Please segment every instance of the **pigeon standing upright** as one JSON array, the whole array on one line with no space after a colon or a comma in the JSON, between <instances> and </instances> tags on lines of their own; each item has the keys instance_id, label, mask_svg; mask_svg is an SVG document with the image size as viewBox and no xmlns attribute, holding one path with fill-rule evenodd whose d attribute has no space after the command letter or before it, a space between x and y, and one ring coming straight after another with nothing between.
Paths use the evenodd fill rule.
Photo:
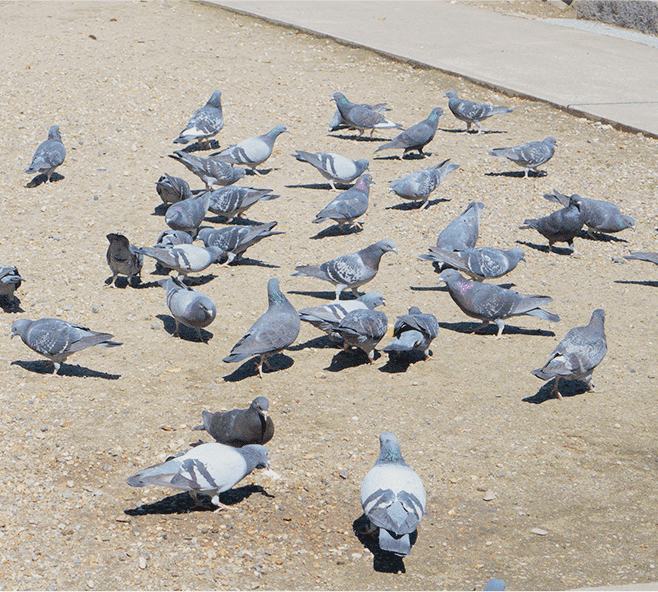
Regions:
<instances>
[{"instance_id":1,"label":"pigeon standing upright","mask_svg":"<svg viewBox=\"0 0 658 592\"><path fill-rule=\"evenodd\" d=\"M14 291L19 288L24 280L20 275L16 266L6 265L0 265L0 297L9 303L14 299Z\"/></svg>"},{"instance_id":2,"label":"pigeon standing upright","mask_svg":"<svg viewBox=\"0 0 658 592\"><path fill-rule=\"evenodd\" d=\"M432 167L409 174L401 179L392 181L390 185L389 193L393 192L404 199L421 201L420 211L424 209L430 204L428 200L430 195L439 185L449 173L459 168L458 164L450 164L450 159L447 159Z\"/></svg>"},{"instance_id":3,"label":"pigeon standing upright","mask_svg":"<svg viewBox=\"0 0 658 592\"><path fill-rule=\"evenodd\" d=\"M557 143L554 137L548 137L541 141L530 142L519 146L507 148L496 148L489 152L490 156L505 157L517 165L525 169L524 177L528 177L530 168L538 174L537 168L548 161L553 157Z\"/></svg>"},{"instance_id":4,"label":"pigeon standing upright","mask_svg":"<svg viewBox=\"0 0 658 592\"><path fill-rule=\"evenodd\" d=\"M216 305L209 297L186 285L176 278L169 277L165 280L161 280L159 284L166 289L166 302L175 322L174 336L179 336L179 323L196 330L200 341L204 341L201 332L201 328L205 328L213 322L216 316Z\"/></svg>"},{"instance_id":5,"label":"pigeon standing upright","mask_svg":"<svg viewBox=\"0 0 658 592\"><path fill-rule=\"evenodd\" d=\"M208 211L211 197L211 191L206 191L196 197L192 197L170 205L165 214L165 222L172 230L190 232L195 237L197 230L202 223Z\"/></svg>"},{"instance_id":6,"label":"pigeon standing upright","mask_svg":"<svg viewBox=\"0 0 658 592\"><path fill-rule=\"evenodd\" d=\"M388 321L386 315L380 311L368 309L356 309L347 314L332 331L331 336L334 340L342 342L345 350L352 346L362 350L368 356L369 364L374 364L375 348L385 335L388 329Z\"/></svg>"},{"instance_id":7,"label":"pigeon standing upright","mask_svg":"<svg viewBox=\"0 0 658 592\"><path fill-rule=\"evenodd\" d=\"M224 186L231 185L245 176L245 169L241 167L234 167L227 163L211 158L203 158L181 151L174 151L174 153L167 156L181 163L204 182L206 190L210 190L212 186L217 185Z\"/></svg>"},{"instance_id":8,"label":"pigeon standing upright","mask_svg":"<svg viewBox=\"0 0 658 592\"><path fill-rule=\"evenodd\" d=\"M214 246L222 249L227 257L227 261L221 266L225 266L236 260L240 259L245 251L250 247L267 237L282 234L282 232L272 230L278 223L274 221L269 223L250 226L234 225L218 229L208 228L204 228L199 231L198 236L204 243L206 247Z\"/></svg>"},{"instance_id":9,"label":"pigeon standing upright","mask_svg":"<svg viewBox=\"0 0 658 592\"><path fill-rule=\"evenodd\" d=\"M66 154L66 150L63 144L58 125L50 126L47 140L40 144L37 148L31 162L30 166L24 172L29 174L42 173L46 173L46 181L50 182L53 171L64 162Z\"/></svg>"},{"instance_id":10,"label":"pigeon standing upright","mask_svg":"<svg viewBox=\"0 0 658 592\"><path fill-rule=\"evenodd\" d=\"M325 179L329 180L331 186L333 190L337 190L335 182L349 183L364 173L369 168L369 162L365 159L360 159L355 161L337 154L329 153L311 153L298 150L293 156L300 162L307 162L317 169Z\"/></svg>"},{"instance_id":11,"label":"pigeon standing upright","mask_svg":"<svg viewBox=\"0 0 658 592\"><path fill-rule=\"evenodd\" d=\"M403 149L403 156L412 151L417 150L420 156L425 156L423 149L426 145L432 141L435 135L440 117L444 112L442 108L436 107L431 112L427 118L419 123L408 128L391 141L378 147L375 152L388 149Z\"/></svg>"},{"instance_id":12,"label":"pigeon standing upright","mask_svg":"<svg viewBox=\"0 0 658 592\"><path fill-rule=\"evenodd\" d=\"M156 183L156 189L164 204L170 204L182 201L192 197L192 194L188 182L181 178L171 176L165 173L159 179Z\"/></svg>"},{"instance_id":13,"label":"pigeon standing upright","mask_svg":"<svg viewBox=\"0 0 658 592\"><path fill-rule=\"evenodd\" d=\"M407 315L398 316L394 328L394 340L382 350L388 353L406 353L417 350L422 352L426 361L431 356L429 348L433 340L437 337L439 329L439 324L435 316L429 313L422 313L417 306L410 307Z\"/></svg>"},{"instance_id":14,"label":"pigeon standing upright","mask_svg":"<svg viewBox=\"0 0 658 592\"><path fill-rule=\"evenodd\" d=\"M452 251L435 247L429 247L430 254L419 255L420 258L445 265L465 273L475 280L480 281L504 276L515 268L521 260L525 261L524 252L521 248L514 248L507 251L495 248L484 247L469 249L461 249L457 251Z\"/></svg>"},{"instance_id":15,"label":"pigeon standing upright","mask_svg":"<svg viewBox=\"0 0 658 592\"><path fill-rule=\"evenodd\" d=\"M216 160L233 164L244 165L248 167L257 175L261 175L256 168L271 156L275 142L280 134L285 133L290 133L285 125L280 124L265 134L247 139L222 151L212 155Z\"/></svg>"},{"instance_id":16,"label":"pigeon standing upright","mask_svg":"<svg viewBox=\"0 0 658 592\"><path fill-rule=\"evenodd\" d=\"M455 91L447 91L444 96L449 99L448 107L456 118L467 123L467 127L464 133L468 133L473 123L478 127L477 134L481 133L482 129L480 122L494 115L508 113L514 110L504 106L495 106L487 104L481 104L471 101L460 99Z\"/></svg>"},{"instance_id":17,"label":"pigeon standing upright","mask_svg":"<svg viewBox=\"0 0 658 592\"><path fill-rule=\"evenodd\" d=\"M553 244L557 242L566 242L571 249L572 255L578 256L573 243L574 239L580 232L584 224L584 218L581 208L581 203L571 199L570 204L566 207L554 212L547 216L537 219L526 219L520 229L534 229L549 240L549 253L553 248Z\"/></svg>"},{"instance_id":18,"label":"pigeon standing upright","mask_svg":"<svg viewBox=\"0 0 658 592\"><path fill-rule=\"evenodd\" d=\"M230 186L232 187L223 187L214 191L210 195L210 199L209 210L216 215L226 217L228 222L241 215L258 201L265 201L275 199L281 196L271 193L272 189L258 189L246 187Z\"/></svg>"},{"instance_id":19,"label":"pigeon standing upright","mask_svg":"<svg viewBox=\"0 0 658 592\"><path fill-rule=\"evenodd\" d=\"M117 233L111 233L106 236L109 242L106 258L108 265L112 271L113 275L105 281L106 285L114 286L114 283L118 275L124 275L128 277L128 282L133 286L141 283L141 274L143 263L143 255L137 252L135 247L131 245L128 238L121 234Z\"/></svg>"},{"instance_id":20,"label":"pigeon standing upright","mask_svg":"<svg viewBox=\"0 0 658 592\"><path fill-rule=\"evenodd\" d=\"M402 125L389 121L380 111L375 111L364 104L355 104L348 101L344 94L338 92L333 95L331 100L336 102L337 107L344 121L351 127L359 131L359 137L361 137L366 129L371 129L370 137L373 137L374 129L402 129Z\"/></svg>"},{"instance_id":21,"label":"pigeon standing upright","mask_svg":"<svg viewBox=\"0 0 658 592\"><path fill-rule=\"evenodd\" d=\"M185 144L196 139L202 148L210 149L210 143L209 139L221 131L224 125L224 121L221 102L221 91L215 90L205 105L195 111L185 127L173 142Z\"/></svg>"},{"instance_id":22,"label":"pigeon standing upright","mask_svg":"<svg viewBox=\"0 0 658 592\"><path fill-rule=\"evenodd\" d=\"M341 193L337 196L318 213L312 222L317 223L329 220L333 220L337 222L341 228L346 224L358 229L362 228L361 224L354 221L367 211L369 203L369 193L370 185L374 183L372 176L366 173L359 178L353 187Z\"/></svg>"}]
</instances>

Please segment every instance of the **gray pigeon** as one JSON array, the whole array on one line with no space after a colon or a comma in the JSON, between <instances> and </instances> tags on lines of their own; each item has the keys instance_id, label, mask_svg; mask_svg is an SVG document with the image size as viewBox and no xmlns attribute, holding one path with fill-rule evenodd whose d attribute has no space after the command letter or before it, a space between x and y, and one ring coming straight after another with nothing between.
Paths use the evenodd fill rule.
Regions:
<instances>
[{"instance_id":1,"label":"gray pigeon","mask_svg":"<svg viewBox=\"0 0 658 592\"><path fill-rule=\"evenodd\" d=\"M211 502L220 509L227 509L219 500L219 494L229 490L255 469L269 468L269 452L266 447L254 444L237 448L214 442L199 445L184 453L142 470L127 479L127 483L132 487L159 486L188 491L197 505L201 505L197 496L200 492L211 495Z\"/></svg>"},{"instance_id":2,"label":"gray pigeon","mask_svg":"<svg viewBox=\"0 0 658 592\"><path fill-rule=\"evenodd\" d=\"M185 244L192 244L193 242L192 236L187 231L167 230L161 233L158 238L155 246L170 247Z\"/></svg>"},{"instance_id":3,"label":"gray pigeon","mask_svg":"<svg viewBox=\"0 0 658 592\"><path fill-rule=\"evenodd\" d=\"M559 321L559 316L545 311L540 307L553 301L549 296L525 295L495 285L471 281L465 278L455 270L448 269L441 272L439 282L446 282L449 293L453 300L466 315L483 321L482 325L475 329L476 332L485 327L491 322L495 322L499 329L496 339L500 339L505 326L504 320L514 316L529 315L553 322Z\"/></svg>"},{"instance_id":4,"label":"gray pigeon","mask_svg":"<svg viewBox=\"0 0 658 592\"><path fill-rule=\"evenodd\" d=\"M221 103L221 91L215 90L206 105L196 110L185 127L174 141L174 143L179 143L186 144L191 141L197 140L200 146L210 150L209 139L221 131L224 125L224 121Z\"/></svg>"},{"instance_id":5,"label":"gray pigeon","mask_svg":"<svg viewBox=\"0 0 658 592\"><path fill-rule=\"evenodd\" d=\"M403 149L403 156L412 151L417 150L420 156L425 156L423 149L426 145L432 141L435 135L440 117L444 112L441 107L434 108L426 119L408 128L391 141L378 147L375 152L390 149Z\"/></svg>"},{"instance_id":6,"label":"gray pigeon","mask_svg":"<svg viewBox=\"0 0 658 592\"><path fill-rule=\"evenodd\" d=\"M203 158L180 151L176 151L168 156L181 163L204 182L206 190L210 190L212 186L217 185L224 186L231 185L245 176L245 169L241 167L234 167L227 163L219 161L213 158Z\"/></svg>"},{"instance_id":7,"label":"gray pigeon","mask_svg":"<svg viewBox=\"0 0 658 592\"><path fill-rule=\"evenodd\" d=\"M260 175L256 168L271 156L275 142L280 134L285 133L290 133L285 125L280 124L265 134L247 139L220 152L212 155L216 160L233 164L244 165L248 167L257 174Z\"/></svg>"},{"instance_id":8,"label":"gray pigeon","mask_svg":"<svg viewBox=\"0 0 658 592\"><path fill-rule=\"evenodd\" d=\"M390 121L379 111L374 111L364 104L355 104L348 101L344 94L338 92L333 95L331 100L336 102L337 107L340 112L341 116L348 126L359 131L359 137L361 137L366 129L371 129L370 137L372 137L375 129L403 129L401 125Z\"/></svg>"},{"instance_id":9,"label":"gray pigeon","mask_svg":"<svg viewBox=\"0 0 658 592\"><path fill-rule=\"evenodd\" d=\"M17 267L8 265L0 265L0 298L8 302L13 301L15 290L19 288L24 280L20 275Z\"/></svg>"},{"instance_id":10,"label":"gray pigeon","mask_svg":"<svg viewBox=\"0 0 658 592\"><path fill-rule=\"evenodd\" d=\"M293 156L299 161L309 163L318 170L325 179L329 180L331 186L333 190L337 190L335 182L348 183L353 181L367 170L369 166L368 160L364 159L360 159L355 161L337 154L329 153L311 153L298 150Z\"/></svg>"},{"instance_id":11,"label":"gray pigeon","mask_svg":"<svg viewBox=\"0 0 658 592\"><path fill-rule=\"evenodd\" d=\"M300 329L300 319L298 313L279 288L279 280L273 278L268 281L267 289L269 306L267 311L260 317L256 321L242 338L235 345L228 356L222 360L227 363L239 362L256 355L260 355L260 360L257 364L259 375L263 378L262 369L263 363L267 363L267 358L290 346L298 336Z\"/></svg>"},{"instance_id":12,"label":"gray pigeon","mask_svg":"<svg viewBox=\"0 0 658 592\"><path fill-rule=\"evenodd\" d=\"M409 308L409 314L398 316L394 328L394 340L381 351L389 352L402 353L409 352L416 350L423 352L426 361L431 356L429 348L433 340L437 337L439 329L439 323L434 315L427 313L422 313L418 307L414 306Z\"/></svg>"},{"instance_id":13,"label":"gray pigeon","mask_svg":"<svg viewBox=\"0 0 658 592\"><path fill-rule=\"evenodd\" d=\"M211 247L207 248L189 244L183 244L171 247L145 247L135 248L136 252L155 259L162 267L175 270L179 272L179 278L187 278L188 274L202 271L209 267L212 263L216 263L222 258L224 254L222 250L216 247Z\"/></svg>"},{"instance_id":14,"label":"gray pigeon","mask_svg":"<svg viewBox=\"0 0 658 592\"><path fill-rule=\"evenodd\" d=\"M420 258L443 264L467 274L474 280L479 281L501 277L513 270L521 260L525 261L524 252L521 248L514 248L506 251L501 249L485 247L452 251L441 249L437 247L429 247L430 254L420 256Z\"/></svg>"},{"instance_id":15,"label":"gray pigeon","mask_svg":"<svg viewBox=\"0 0 658 592\"><path fill-rule=\"evenodd\" d=\"M257 396L246 410L235 409L230 411L213 413L206 411L202 412L203 425L192 428L196 430L204 430L213 437L216 441L225 445L238 448L252 444L264 445L271 440L274 434L274 426L272 418L268 416L269 402L265 396Z\"/></svg>"},{"instance_id":16,"label":"gray pigeon","mask_svg":"<svg viewBox=\"0 0 658 592\"><path fill-rule=\"evenodd\" d=\"M186 285L176 278L169 277L165 280L161 280L159 284L166 289L166 303L175 321L174 336L179 336L179 323L196 330L200 341L204 341L200 329L206 327L212 323L216 316L216 305L209 297Z\"/></svg>"},{"instance_id":17,"label":"gray pigeon","mask_svg":"<svg viewBox=\"0 0 658 592\"><path fill-rule=\"evenodd\" d=\"M226 217L228 222L241 215L258 201L265 201L275 199L281 196L271 193L272 189L258 189L246 187L223 187L212 192L210 196L210 201L209 210L216 215Z\"/></svg>"},{"instance_id":18,"label":"gray pigeon","mask_svg":"<svg viewBox=\"0 0 658 592\"><path fill-rule=\"evenodd\" d=\"M329 131L332 132L345 128L354 129L349 123L344 120L339 109L337 108L329 124L330 128ZM386 106L386 103L379 103L377 104L360 104L359 106L378 112L385 111L391 111L391 109Z\"/></svg>"},{"instance_id":19,"label":"gray pigeon","mask_svg":"<svg viewBox=\"0 0 658 592\"><path fill-rule=\"evenodd\" d=\"M361 224L354 221L367 211L369 203L369 193L370 185L374 183L371 175L364 173L357 181L354 186L336 196L333 200L318 213L312 223L319 223L328 220L333 220L337 222L341 228L346 224L350 226L358 229L362 228Z\"/></svg>"},{"instance_id":20,"label":"gray pigeon","mask_svg":"<svg viewBox=\"0 0 658 592\"><path fill-rule=\"evenodd\" d=\"M51 360L55 366L53 374L57 374L61 366L71 354L93 346L113 347L122 345L122 343L111 341L114 335L94 331L82 326L63 320L51 318L46 318L33 321L24 318L13 322L11 329L11 339L17 335L21 337L24 344L37 353Z\"/></svg>"},{"instance_id":21,"label":"gray pigeon","mask_svg":"<svg viewBox=\"0 0 658 592\"><path fill-rule=\"evenodd\" d=\"M541 368L532 371L532 374L545 381L555 378L553 392L558 398L562 398L558 388L559 378L585 380L588 385L588 390L593 391L592 375L594 370L604 358L607 352L607 344L604 329L605 313L604 309L595 309L592 314L588 325L583 327L577 327L570 330L551 354L547 363Z\"/></svg>"},{"instance_id":22,"label":"gray pigeon","mask_svg":"<svg viewBox=\"0 0 658 592\"><path fill-rule=\"evenodd\" d=\"M389 193L393 192L404 199L422 201L420 210L425 209L429 203L428 199L430 195L439 185L449 173L459 168L458 164L450 164L450 159L447 159L442 162L432 167L409 174L401 179L392 181L390 185Z\"/></svg>"},{"instance_id":23,"label":"gray pigeon","mask_svg":"<svg viewBox=\"0 0 658 592\"><path fill-rule=\"evenodd\" d=\"M603 233L615 233L629 228L635 231L635 222L633 218L627 215L622 214L617 205L606 201L583 198L576 194L569 196L562 194L554 189L552 194L544 194L544 198L550 201L555 201L567 207L572 200L580 204L580 210L583 215L583 219L584 223L588 228L587 232L590 237L594 238L593 232L596 231Z\"/></svg>"},{"instance_id":24,"label":"gray pigeon","mask_svg":"<svg viewBox=\"0 0 658 592\"><path fill-rule=\"evenodd\" d=\"M24 172L29 174L42 173L46 173L46 179L49 183L53 171L63 163L66 155L66 151L62 141L58 126L54 125L49 130L47 140L39 145L28 168Z\"/></svg>"},{"instance_id":25,"label":"gray pigeon","mask_svg":"<svg viewBox=\"0 0 658 592\"><path fill-rule=\"evenodd\" d=\"M188 183L182 178L171 176L165 173L159 179L156 183L156 190L158 193L164 204L170 204L182 201L192 197L192 193Z\"/></svg>"},{"instance_id":26,"label":"gray pigeon","mask_svg":"<svg viewBox=\"0 0 658 592\"><path fill-rule=\"evenodd\" d=\"M106 258L108 265L112 271L113 275L105 281L105 284L114 287L114 283L118 275L124 275L128 277L128 282L133 286L141 283L141 274L143 263L143 256L137 252L135 247L131 245L128 238L121 234L117 233L112 233L105 236L109 242Z\"/></svg>"},{"instance_id":27,"label":"gray pigeon","mask_svg":"<svg viewBox=\"0 0 658 592\"><path fill-rule=\"evenodd\" d=\"M552 249L555 242L566 242L571 249L572 255L578 256L573 243L575 237L578 236L584 224L584 216L581 210L581 204L572 199L569 206L563 208L547 216L537 219L526 219L520 229L534 229L549 240L549 253Z\"/></svg>"},{"instance_id":28,"label":"gray pigeon","mask_svg":"<svg viewBox=\"0 0 658 592\"><path fill-rule=\"evenodd\" d=\"M342 342L345 350L352 346L362 350L368 357L370 364L374 363L375 348L385 335L388 329L388 320L384 313L376 310L364 309L356 309L348 313L333 330L330 336L336 341Z\"/></svg>"},{"instance_id":29,"label":"gray pigeon","mask_svg":"<svg viewBox=\"0 0 658 592\"><path fill-rule=\"evenodd\" d=\"M624 255L624 258L630 260L640 260L650 262L658 265L658 253L654 252L632 252L628 255Z\"/></svg>"},{"instance_id":30,"label":"gray pigeon","mask_svg":"<svg viewBox=\"0 0 658 592\"><path fill-rule=\"evenodd\" d=\"M519 146L507 148L496 148L489 152L490 155L501 157L505 157L517 165L525 169L524 177L528 177L529 170L532 169L538 174L537 168L548 161L553 157L556 144L556 140L552 137L548 137L541 141L536 141L527 143Z\"/></svg>"},{"instance_id":31,"label":"gray pigeon","mask_svg":"<svg viewBox=\"0 0 658 592\"><path fill-rule=\"evenodd\" d=\"M467 127L464 133L468 133L473 123L478 127L478 135L482 130L480 122L494 115L508 113L514 110L503 106L495 106L487 104L481 104L463 99L459 99L456 91L449 91L443 96L449 98L448 107L456 118L467 123Z\"/></svg>"},{"instance_id":32,"label":"gray pigeon","mask_svg":"<svg viewBox=\"0 0 658 592\"><path fill-rule=\"evenodd\" d=\"M385 239L352 254L343 255L319 265L296 266L294 276L305 276L314 277L331 283L336 286L336 300L338 301L343 290L350 288L356 297L362 295L358 293L357 288L367 283L373 279L378 271L381 258L385 252L397 252L394 243L389 239Z\"/></svg>"},{"instance_id":33,"label":"gray pigeon","mask_svg":"<svg viewBox=\"0 0 658 592\"><path fill-rule=\"evenodd\" d=\"M165 222L172 230L190 232L194 237L198 228L202 223L208 211L211 195L211 191L206 191L196 197L192 197L170 205L165 214Z\"/></svg>"},{"instance_id":34,"label":"gray pigeon","mask_svg":"<svg viewBox=\"0 0 658 592\"><path fill-rule=\"evenodd\" d=\"M409 535L416 531L424 515L426 506L426 492L420 478L404 461L397 438L391 433L380 434L380 453L372 469L368 472L361 485L361 501L364 513L370 522L372 533L379 529L379 545L382 550L392 552L403 557L410 553L411 545Z\"/></svg>"},{"instance_id":35,"label":"gray pigeon","mask_svg":"<svg viewBox=\"0 0 658 592\"><path fill-rule=\"evenodd\" d=\"M227 256L227 262L221 265L227 265L235 260L240 259L245 251L250 247L267 237L282 234L284 233L272 230L278 223L274 221L269 223L247 226L235 225L217 229L209 228L204 228L199 231L198 236L204 243L205 247L216 246L223 250Z\"/></svg>"}]
</instances>

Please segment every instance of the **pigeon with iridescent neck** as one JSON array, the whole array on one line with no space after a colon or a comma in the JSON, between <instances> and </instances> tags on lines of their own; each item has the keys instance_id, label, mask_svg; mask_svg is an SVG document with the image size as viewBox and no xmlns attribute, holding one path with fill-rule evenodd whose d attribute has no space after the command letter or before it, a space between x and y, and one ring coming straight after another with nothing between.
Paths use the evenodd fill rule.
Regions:
<instances>
[{"instance_id":1,"label":"pigeon with iridescent neck","mask_svg":"<svg viewBox=\"0 0 658 592\"><path fill-rule=\"evenodd\" d=\"M354 220L366 213L369 203L369 193L370 185L374 183L372 176L366 173L361 176L357 181L354 186L338 195L318 213L312 223L319 223L328 220L334 220L342 227L347 224L349 227L362 228L361 224Z\"/></svg>"},{"instance_id":2,"label":"pigeon with iridescent neck","mask_svg":"<svg viewBox=\"0 0 658 592\"><path fill-rule=\"evenodd\" d=\"M375 152L390 149L403 149L403 155L415 150L422 156L426 156L423 150L426 145L433 140L437 129L439 118L444 112L441 107L434 108L426 119L408 128L391 141L378 147Z\"/></svg>"}]
</instances>

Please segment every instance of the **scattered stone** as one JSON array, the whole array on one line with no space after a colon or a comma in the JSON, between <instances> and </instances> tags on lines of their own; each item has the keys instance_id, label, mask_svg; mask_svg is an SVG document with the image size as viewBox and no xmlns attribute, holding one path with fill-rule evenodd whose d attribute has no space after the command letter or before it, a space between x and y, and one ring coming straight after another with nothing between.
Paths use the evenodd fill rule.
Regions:
<instances>
[{"instance_id":1,"label":"scattered stone","mask_svg":"<svg viewBox=\"0 0 658 592\"><path fill-rule=\"evenodd\" d=\"M482 499L485 501L491 501L495 499L496 497L493 491L488 489Z\"/></svg>"},{"instance_id":2,"label":"scattered stone","mask_svg":"<svg viewBox=\"0 0 658 592\"><path fill-rule=\"evenodd\" d=\"M539 528L532 528L530 532L534 534L542 536L546 536L548 533L547 531Z\"/></svg>"}]
</instances>

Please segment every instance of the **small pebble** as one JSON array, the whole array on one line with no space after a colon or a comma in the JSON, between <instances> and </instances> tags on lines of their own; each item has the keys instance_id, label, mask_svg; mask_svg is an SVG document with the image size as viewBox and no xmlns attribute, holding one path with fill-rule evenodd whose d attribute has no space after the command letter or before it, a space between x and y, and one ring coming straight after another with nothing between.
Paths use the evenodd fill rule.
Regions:
<instances>
[{"instance_id":1,"label":"small pebble","mask_svg":"<svg viewBox=\"0 0 658 592\"><path fill-rule=\"evenodd\" d=\"M544 536L548 534L548 532L542 529L538 528L532 528L530 532L537 535Z\"/></svg>"},{"instance_id":2,"label":"small pebble","mask_svg":"<svg viewBox=\"0 0 658 592\"><path fill-rule=\"evenodd\" d=\"M140 557L139 560L139 568L143 570L146 569L147 565L146 559L144 557Z\"/></svg>"}]
</instances>

